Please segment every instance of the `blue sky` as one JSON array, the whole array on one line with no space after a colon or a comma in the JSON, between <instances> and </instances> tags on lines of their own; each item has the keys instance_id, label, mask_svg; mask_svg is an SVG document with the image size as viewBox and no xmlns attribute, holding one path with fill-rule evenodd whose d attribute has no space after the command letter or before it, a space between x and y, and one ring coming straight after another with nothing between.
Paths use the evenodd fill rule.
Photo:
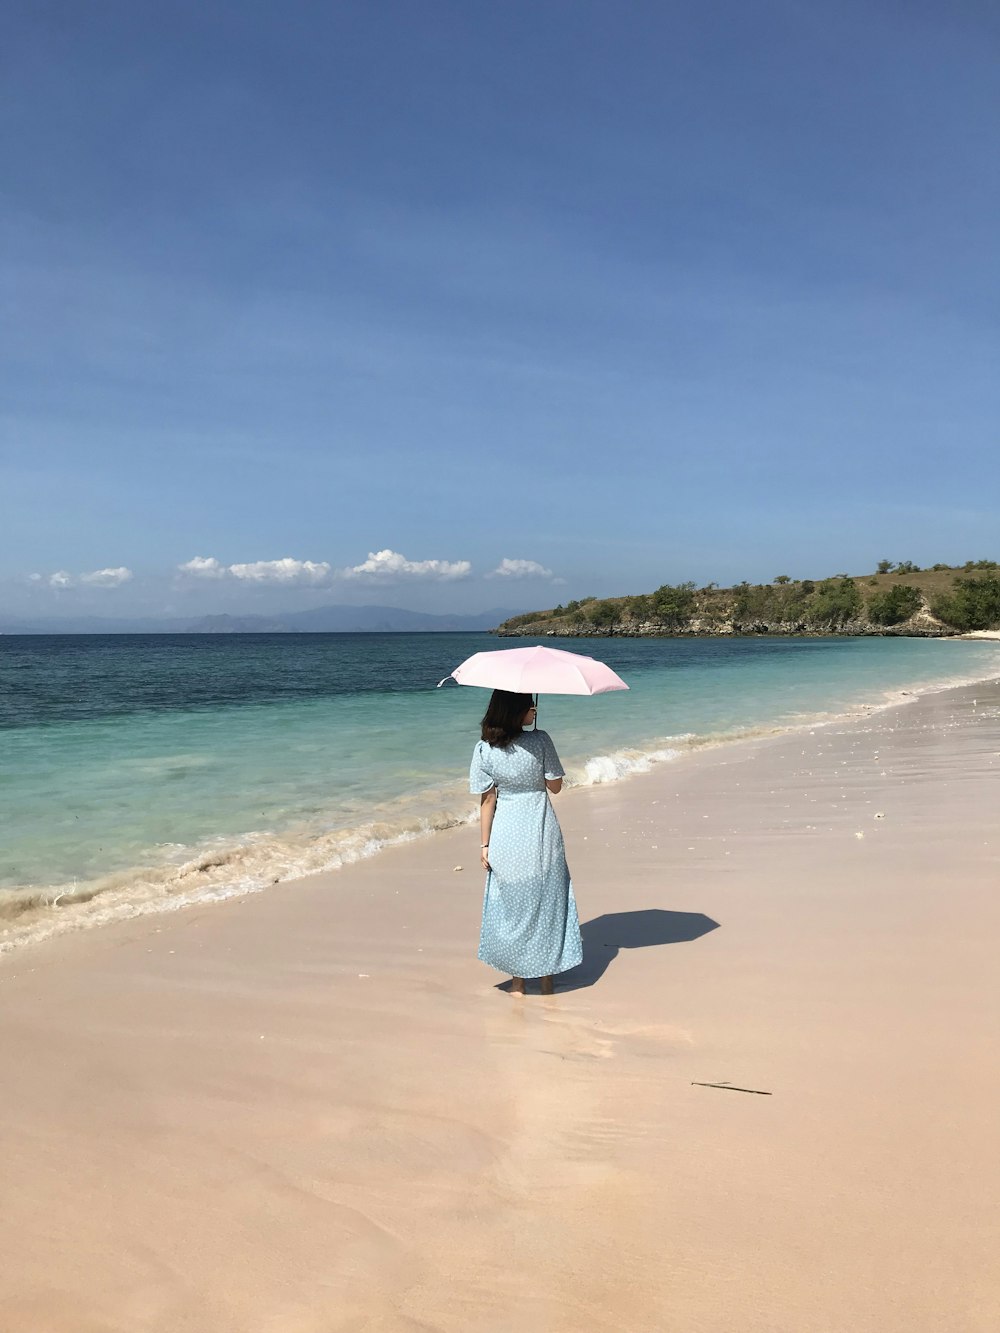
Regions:
<instances>
[{"instance_id":1,"label":"blue sky","mask_svg":"<svg viewBox=\"0 0 1000 1333\"><path fill-rule=\"evenodd\" d=\"M751 3L425 2L51 3L6 9L0 166L0 610L115 614L265 610L354 601L460 611L647 590L667 580L728 581L868 570L879 558L958 561L1000 554L1000 248L997 244L1000 12L993 3Z\"/></svg>"}]
</instances>

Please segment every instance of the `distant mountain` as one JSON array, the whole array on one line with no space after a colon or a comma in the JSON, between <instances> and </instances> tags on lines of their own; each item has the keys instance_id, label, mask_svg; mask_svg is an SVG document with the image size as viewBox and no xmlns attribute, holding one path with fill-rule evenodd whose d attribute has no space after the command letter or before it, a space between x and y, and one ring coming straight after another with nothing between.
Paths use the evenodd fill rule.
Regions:
<instances>
[{"instance_id":1,"label":"distant mountain","mask_svg":"<svg viewBox=\"0 0 1000 1333\"><path fill-rule=\"evenodd\" d=\"M508 608L496 608L474 615L436 615L383 606L358 606L329 605L305 611L272 616L219 614L188 619L74 617L19 620L0 618L0 634L219 633L316 632L444 632L490 630L517 613Z\"/></svg>"},{"instance_id":2,"label":"distant mountain","mask_svg":"<svg viewBox=\"0 0 1000 1333\"><path fill-rule=\"evenodd\" d=\"M103 634L126 633L175 633L184 632L188 622L184 620L146 617L131 619L111 618L91 616L48 617L33 619L10 618L0 613L0 634Z\"/></svg>"},{"instance_id":3,"label":"distant mountain","mask_svg":"<svg viewBox=\"0 0 1000 1333\"><path fill-rule=\"evenodd\" d=\"M220 614L201 617L195 620L186 622L178 632L185 633L256 633L289 632L290 627L284 619L260 616L235 616L227 614Z\"/></svg>"},{"instance_id":4,"label":"distant mountain","mask_svg":"<svg viewBox=\"0 0 1000 1333\"><path fill-rule=\"evenodd\" d=\"M302 631L376 632L469 631L492 629L508 617L501 609L494 609L475 615L446 615L422 613L382 606L351 606L329 605L311 610L282 616L283 623L289 630Z\"/></svg>"}]
</instances>

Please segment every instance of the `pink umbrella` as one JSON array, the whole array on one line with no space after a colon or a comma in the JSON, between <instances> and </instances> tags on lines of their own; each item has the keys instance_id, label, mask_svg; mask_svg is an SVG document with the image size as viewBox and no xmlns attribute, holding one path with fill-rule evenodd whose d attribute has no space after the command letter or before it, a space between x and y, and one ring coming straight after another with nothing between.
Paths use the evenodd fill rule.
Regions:
<instances>
[{"instance_id":1,"label":"pink umbrella","mask_svg":"<svg viewBox=\"0 0 1000 1333\"><path fill-rule=\"evenodd\" d=\"M580 654L539 646L476 653L461 664L447 677L439 683L439 687L452 677L458 684L511 691L516 693L593 695L619 690L626 690L630 687L610 668L596 659Z\"/></svg>"}]
</instances>

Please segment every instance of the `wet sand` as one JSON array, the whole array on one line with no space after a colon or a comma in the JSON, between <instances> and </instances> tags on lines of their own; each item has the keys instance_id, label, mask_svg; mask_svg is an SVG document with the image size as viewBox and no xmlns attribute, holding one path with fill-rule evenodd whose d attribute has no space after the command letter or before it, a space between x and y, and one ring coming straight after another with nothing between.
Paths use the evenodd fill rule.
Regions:
<instances>
[{"instance_id":1,"label":"wet sand","mask_svg":"<svg viewBox=\"0 0 1000 1333\"><path fill-rule=\"evenodd\" d=\"M585 931L586 961L551 997L510 998L475 956L482 893L475 825L387 851L373 860L248 898L68 936L0 958L0 1048L4 1053L0 1324L5 1333L305 1333L423 1330L501 1333L523 1326L554 1333L993 1333L1000 1324L1000 991L995 978L1000 915L997 795L1000 772L1000 686L944 692L864 719L704 752L617 785L557 797Z\"/></svg>"}]
</instances>

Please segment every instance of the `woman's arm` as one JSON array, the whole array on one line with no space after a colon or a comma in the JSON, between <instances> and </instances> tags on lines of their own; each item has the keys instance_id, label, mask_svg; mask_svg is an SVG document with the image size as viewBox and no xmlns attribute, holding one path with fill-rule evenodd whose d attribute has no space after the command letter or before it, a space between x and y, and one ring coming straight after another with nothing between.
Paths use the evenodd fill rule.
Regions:
<instances>
[{"instance_id":1,"label":"woman's arm","mask_svg":"<svg viewBox=\"0 0 1000 1333\"><path fill-rule=\"evenodd\" d=\"M484 869L489 870L488 849L497 800L497 789L495 785L481 794L480 801L481 849L481 862Z\"/></svg>"},{"instance_id":2,"label":"woman's arm","mask_svg":"<svg viewBox=\"0 0 1000 1333\"><path fill-rule=\"evenodd\" d=\"M543 762L543 769L545 777L545 786L550 794L557 794L561 791L564 771L553 742L547 732L542 732Z\"/></svg>"}]
</instances>

